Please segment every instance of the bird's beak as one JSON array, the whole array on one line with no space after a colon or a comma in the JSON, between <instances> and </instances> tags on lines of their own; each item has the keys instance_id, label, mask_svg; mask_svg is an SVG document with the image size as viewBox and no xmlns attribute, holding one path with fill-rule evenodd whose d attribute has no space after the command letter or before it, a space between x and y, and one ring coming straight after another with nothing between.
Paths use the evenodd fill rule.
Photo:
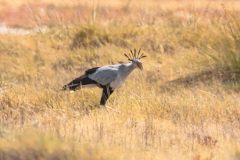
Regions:
<instances>
[{"instance_id":1,"label":"bird's beak","mask_svg":"<svg viewBox=\"0 0 240 160\"><path fill-rule=\"evenodd\" d=\"M143 70L143 68L142 63L137 63L138 68L141 70Z\"/></svg>"}]
</instances>

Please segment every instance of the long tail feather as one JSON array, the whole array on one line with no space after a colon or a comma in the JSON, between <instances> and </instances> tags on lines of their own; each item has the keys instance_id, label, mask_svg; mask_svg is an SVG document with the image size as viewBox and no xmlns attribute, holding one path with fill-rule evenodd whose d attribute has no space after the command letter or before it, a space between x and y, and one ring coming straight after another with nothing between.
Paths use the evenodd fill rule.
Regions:
<instances>
[{"instance_id":1,"label":"long tail feather","mask_svg":"<svg viewBox=\"0 0 240 160\"><path fill-rule=\"evenodd\" d=\"M80 88L82 87L80 86L86 85L95 84L97 83L86 76L84 75L85 76L81 76L73 80L67 84L63 86L62 90L72 90L74 91Z\"/></svg>"}]
</instances>

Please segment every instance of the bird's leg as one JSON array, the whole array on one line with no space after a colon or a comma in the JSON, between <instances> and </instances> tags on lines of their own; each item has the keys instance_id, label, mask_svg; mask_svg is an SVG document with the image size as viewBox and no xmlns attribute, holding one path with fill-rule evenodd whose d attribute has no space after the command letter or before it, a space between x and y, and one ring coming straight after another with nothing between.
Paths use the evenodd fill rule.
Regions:
<instances>
[{"instance_id":1,"label":"bird's leg","mask_svg":"<svg viewBox=\"0 0 240 160\"><path fill-rule=\"evenodd\" d=\"M102 96L100 101L100 105L105 106L108 99L113 92L113 89L108 85L104 86L103 87Z\"/></svg>"},{"instance_id":2,"label":"bird's leg","mask_svg":"<svg viewBox=\"0 0 240 160\"><path fill-rule=\"evenodd\" d=\"M100 104L100 108L104 108L109 109L111 110L119 113L120 112L106 105L106 103L108 99L113 92L114 90L108 85L104 86L103 85L103 90L101 99Z\"/></svg>"}]
</instances>

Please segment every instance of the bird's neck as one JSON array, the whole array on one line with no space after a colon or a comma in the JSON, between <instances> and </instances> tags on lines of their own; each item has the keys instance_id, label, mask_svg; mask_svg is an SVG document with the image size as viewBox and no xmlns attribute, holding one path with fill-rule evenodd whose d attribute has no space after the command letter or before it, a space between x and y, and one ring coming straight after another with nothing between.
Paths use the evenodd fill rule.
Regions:
<instances>
[{"instance_id":1,"label":"bird's neck","mask_svg":"<svg viewBox=\"0 0 240 160\"><path fill-rule=\"evenodd\" d=\"M136 64L132 63L134 62L130 62L126 64L125 63L123 68L122 71L123 76L127 76L136 68Z\"/></svg>"}]
</instances>

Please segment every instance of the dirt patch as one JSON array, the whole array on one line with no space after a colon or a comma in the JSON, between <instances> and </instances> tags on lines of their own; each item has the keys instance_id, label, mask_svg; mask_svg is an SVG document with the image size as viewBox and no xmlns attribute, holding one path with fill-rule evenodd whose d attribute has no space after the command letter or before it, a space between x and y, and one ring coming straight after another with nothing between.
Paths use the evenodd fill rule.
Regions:
<instances>
[{"instance_id":1,"label":"dirt patch","mask_svg":"<svg viewBox=\"0 0 240 160\"><path fill-rule=\"evenodd\" d=\"M204 15L212 17L218 17L222 15L222 12L217 8L212 8L211 10L201 9L200 8L193 10L182 9L181 6L176 5L177 8L174 11L170 10L165 10L161 9L164 5L169 6L168 2L164 2L162 3L158 3L152 6L148 4L150 6L137 6L127 5L111 6L101 3L95 6L88 5L83 3L82 2L74 5L64 5L60 6L52 3L25 3L14 6L8 4L3 2L0 7L0 22L12 27L19 27L30 28L44 25L51 26L55 25L72 24L77 24L93 22L94 23L96 22L105 24L109 22L118 24L123 22L127 24L131 23L144 24L158 24L164 21L168 21L170 23L175 22L171 25L178 25L182 22L188 22L192 20L193 15L197 15L201 16ZM203 18L202 22L207 23ZM153 5L156 2L152 2ZM189 5L188 3L183 5Z\"/></svg>"},{"instance_id":2,"label":"dirt patch","mask_svg":"<svg viewBox=\"0 0 240 160\"><path fill-rule=\"evenodd\" d=\"M34 27L36 28L30 29L26 29L18 27L12 28L13 27L9 27L5 25L0 25L0 34L9 34L22 35L26 35L38 32L46 32L48 29L48 27L44 26Z\"/></svg>"}]
</instances>

